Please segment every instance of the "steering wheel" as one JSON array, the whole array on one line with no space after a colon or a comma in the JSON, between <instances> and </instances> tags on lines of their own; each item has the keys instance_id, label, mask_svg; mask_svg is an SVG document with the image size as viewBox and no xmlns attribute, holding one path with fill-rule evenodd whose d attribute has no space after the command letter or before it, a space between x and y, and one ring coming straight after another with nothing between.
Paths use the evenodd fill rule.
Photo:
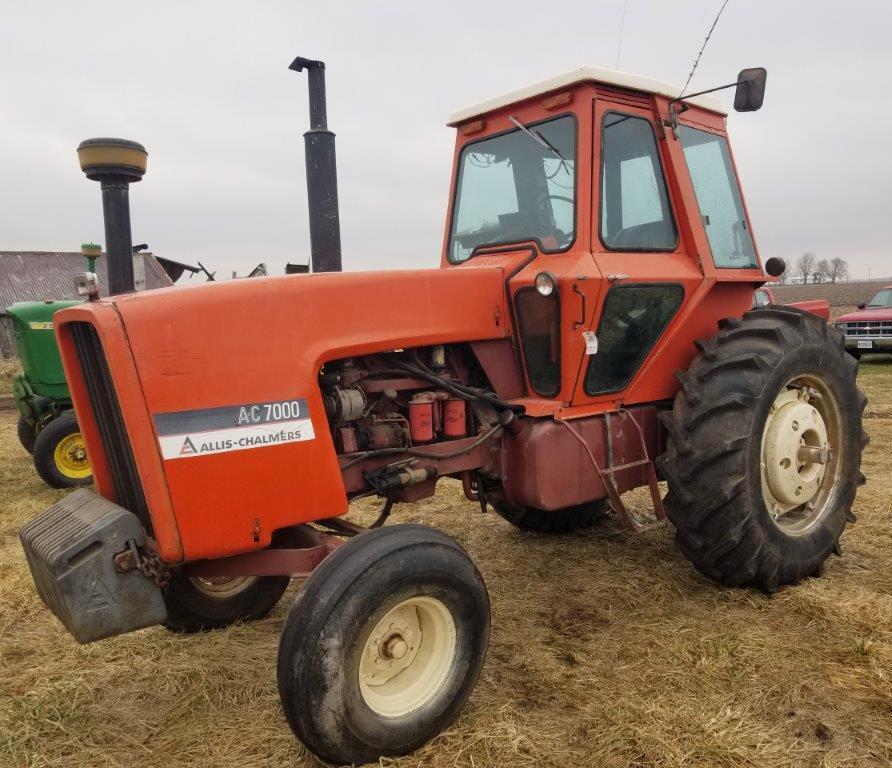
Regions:
<instances>
[{"instance_id":1,"label":"steering wheel","mask_svg":"<svg viewBox=\"0 0 892 768\"><path fill-rule=\"evenodd\" d=\"M540 225L545 229L549 229L553 227L554 231L561 246L566 245L571 238L571 234L558 229L556 225L552 222L547 220L544 203L556 200L570 204L575 206L575 199L561 195L546 194L541 196L534 206L534 213Z\"/></svg>"}]
</instances>

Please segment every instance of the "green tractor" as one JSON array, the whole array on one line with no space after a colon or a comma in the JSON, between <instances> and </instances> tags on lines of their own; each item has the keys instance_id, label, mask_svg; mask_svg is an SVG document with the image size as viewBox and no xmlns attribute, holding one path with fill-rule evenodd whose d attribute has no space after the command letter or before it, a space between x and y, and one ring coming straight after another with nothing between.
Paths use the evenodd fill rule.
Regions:
<instances>
[{"instance_id":1,"label":"green tractor","mask_svg":"<svg viewBox=\"0 0 892 768\"><path fill-rule=\"evenodd\" d=\"M23 370L12 382L12 392L19 408L18 437L23 447L32 454L35 467L42 479L53 488L66 488L90 484L92 480L92 471L86 451L86 446L73 410L71 398L53 331L53 316L56 311L81 303L77 301L47 301L40 302L19 302L4 310L10 316ZM95 272L95 259L101 254L101 246L86 243L80 250L86 258L88 271Z\"/></svg>"},{"instance_id":2,"label":"green tractor","mask_svg":"<svg viewBox=\"0 0 892 768\"><path fill-rule=\"evenodd\" d=\"M75 301L18 302L5 310L11 319L23 369L13 380L12 391L19 409L18 436L23 447L31 453L37 473L52 488L65 488L88 484L92 481L92 471L86 452L85 443L79 429L53 331L52 317L56 311L80 303Z\"/></svg>"}]
</instances>

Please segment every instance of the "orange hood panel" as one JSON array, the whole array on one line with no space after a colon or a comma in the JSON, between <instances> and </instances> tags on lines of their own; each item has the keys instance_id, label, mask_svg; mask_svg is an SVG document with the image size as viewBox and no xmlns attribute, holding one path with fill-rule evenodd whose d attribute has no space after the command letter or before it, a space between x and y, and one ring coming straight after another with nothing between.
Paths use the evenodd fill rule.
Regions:
<instances>
[{"instance_id":1,"label":"orange hood panel","mask_svg":"<svg viewBox=\"0 0 892 768\"><path fill-rule=\"evenodd\" d=\"M347 511L347 500L317 381L318 371L325 361L404 347L498 338L508 335L503 269L493 266L458 269L303 275L246 279L140 293L80 306L56 316L66 370L75 360L63 325L85 318L99 329L150 509L160 550L167 561L215 557L267 546L274 529L341 514ZM226 409L247 406L246 419L255 418L277 403L282 443L259 442L246 424L249 447L226 448L232 435L217 431ZM78 419L92 421L84 390L70 374ZM111 488L106 464L96 461L97 484L105 496ZM95 424L83 424L90 453L99 450ZM165 456L159 450L159 424Z\"/></svg>"}]
</instances>

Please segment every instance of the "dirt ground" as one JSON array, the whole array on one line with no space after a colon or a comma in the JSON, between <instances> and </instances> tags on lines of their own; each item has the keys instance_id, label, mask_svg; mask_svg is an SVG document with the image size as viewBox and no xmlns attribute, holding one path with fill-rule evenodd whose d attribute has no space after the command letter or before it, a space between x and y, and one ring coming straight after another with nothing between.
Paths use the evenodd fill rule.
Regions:
<instances>
[{"instance_id":1,"label":"dirt ground","mask_svg":"<svg viewBox=\"0 0 892 768\"><path fill-rule=\"evenodd\" d=\"M877 281L854 281L838 283L826 283L803 285L771 286L780 302L788 303L818 299L826 299L830 302L831 314L831 320L844 314L855 311L858 303L865 302L871 298L876 291L888 284L892 284L892 279Z\"/></svg>"},{"instance_id":2,"label":"dirt ground","mask_svg":"<svg viewBox=\"0 0 892 768\"><path fill-rule=\"evenodd\" d=\"M634 766L638 767L887 766L892 762L892 463L887 448L892 441L892 356L863 362L860 382L870 396L866 424L872 440L863 460L868 482L855 501L858 520L842 537L843 557L829 559L824 576L769 597L750 590L724 589L700 577L674 547L669 527L636 537L611 518L590 532L553 538L523 534L464 500L457 485L445 485L434 499L403 508L400 520L429 523L455 535L477 562L491 592L494 630L482 679L455 725L424 749L392 764L403 766ZM199 636L181 637L157 628L78 647L38 600L17 540L20 525L62 496L42 485L16 440L13 415L0 413L0 733L0 766L190 766L262 768L316 765L290 733L278 706L274 669L277 640L290 594L266 620ZM369 506L352 514L365 521L374 511Z\"/></svg>"}]
</instances>

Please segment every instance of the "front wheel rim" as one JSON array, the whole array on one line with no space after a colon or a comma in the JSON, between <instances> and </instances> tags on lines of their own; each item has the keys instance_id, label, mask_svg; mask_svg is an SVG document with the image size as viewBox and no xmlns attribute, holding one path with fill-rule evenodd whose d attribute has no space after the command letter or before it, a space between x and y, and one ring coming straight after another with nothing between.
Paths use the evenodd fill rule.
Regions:
<instances>
[{"instance_id":1,"label":"front wheel rim","mask_svg":"<svg viewBox=\"0 0 892 768\"><path fill-rule=\"evenodd\" d=\"M254 576L234 576L232 577L191 577L190 580L195 588L203 594L214 599L227 599L239 594L251 586L258 578Z\"/></svg>"},{"instance_id":2,"label":"front wheel rim","mask_svg":"<svg viewBox=\"0 0 892 768\"><path fill-rule=\"evenodd\" d=\"M389 718L403 717L420 709L436 698L448 680L456 654L457 636L454 619L448 607L439 599L427 596L419 596L402 601L386 612L367 636L363 644L358 673L360 693L367 706L379 716Z\"/></svg>"},{"instance_id":3,"label":"front wheel rim","mask_svg":"<svg viewBox=\"0 0 892 768\"><path fill-rule=\"evenodd\" d=\"M806 374L792 378L780 391L773 402L764 425L760 453L760 470L763 499L774 524L789 536L807 535L821 525L837 505L844 455L841 408L832 388L824 377L817 374Z\"/></svg>"},{"instance_id":4,"label":"front wheel rim","mask_svg":"<svg viewBox=\"0 0 892 768\"><path fill-rule=\"evenodd\" d=\"M53 454L54 463L61 474L65 477L71 479L82 479L91 476L91 467L87 456L85 442L80 431L64 436L56 445Z\"/></svg>"}]
</instances>

